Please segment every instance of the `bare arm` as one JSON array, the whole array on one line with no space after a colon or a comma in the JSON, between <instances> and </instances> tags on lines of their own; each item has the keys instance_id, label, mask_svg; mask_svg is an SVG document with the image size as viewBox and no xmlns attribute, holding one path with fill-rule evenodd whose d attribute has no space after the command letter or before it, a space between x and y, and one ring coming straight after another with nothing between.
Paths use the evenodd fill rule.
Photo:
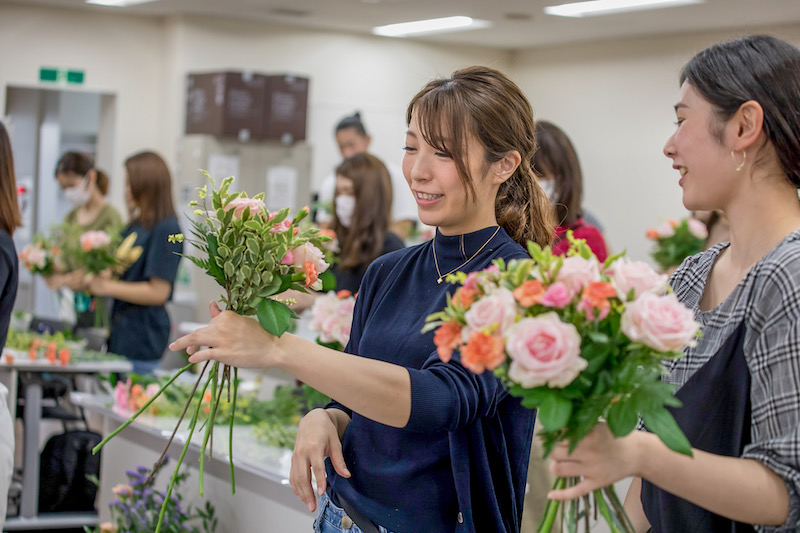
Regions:
<instances>
[{"instance_id":1,"label":"bare arm","mask_svg":"<svg viewBox=\"0 0 800 533\"><path fill-rule=\"evenodd\" d=\"M606 426L602 423L578 447L570 456L566 447L560 445L553 455L553 473L563 477L584 476L583 481L569 489L551 492L551 497L558 499L571 499L632 475L646 479L666 491L722 516L745 523L777 526L785 523L789 512L789 494L783 479L764 465L754 460L715 455L695 449L693 458L671 451L653 433L637 432L622 438L614 438Z\"/></svg>"},{"instance_id":2,"label":"bare arm","mask_svg":"<svg viewBox=\"0 0 800 533\"><path fill-rule=\"evenodd\" d=\"M640 477L634 477L629 488L624 504L624 508L637 533L644 533L648 531L651 526L645 515L641 500L641 494L642 482Z\"/></svg>"},{"instance_id":3,"label":"bare arm","mask_svg":"<svg viewBox=\"0 0 800 533\"><path fill-rule=\"evenodd\" d=\"M100 277L96 277L89 282L88 291L96 296L108 296L116 299L143 306L151 306L164 305L168 300L172 287L171 282L158 278L152 278L148 281L138 282L131 282L115 280Z\"/></svg>"}]
</instances>

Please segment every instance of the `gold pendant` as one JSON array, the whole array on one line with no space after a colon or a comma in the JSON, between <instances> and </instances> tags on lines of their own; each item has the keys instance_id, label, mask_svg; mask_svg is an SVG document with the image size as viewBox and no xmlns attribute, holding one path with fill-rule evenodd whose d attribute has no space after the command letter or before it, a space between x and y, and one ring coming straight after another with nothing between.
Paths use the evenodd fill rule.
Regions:
<instances>
[{"instance_id":1,"label":"gold pendant","mask_svg":"<svg viewBox=\"0 0 800 533\"><path fill-rule=\"evenodd\" d=\"M437 283L440 284L442 283L442 279L440 276L437 280Z\"/></svg>"}]
</instances>

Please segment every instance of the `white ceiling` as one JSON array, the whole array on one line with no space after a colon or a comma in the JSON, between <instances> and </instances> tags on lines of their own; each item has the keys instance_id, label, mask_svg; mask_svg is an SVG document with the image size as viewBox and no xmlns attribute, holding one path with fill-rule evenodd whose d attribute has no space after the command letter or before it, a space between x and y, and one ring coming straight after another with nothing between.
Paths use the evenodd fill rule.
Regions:
<instances>
[{"instance_id":1,"label":"white ceiling","mask_svg":"<svg viewBox=\"0 0 800 533\"><path fill-rule=\"evenodd\" d=\"M637 36L740 28L745 29L768 25L780 25L800 22L800 0L708 0L703 4L576 19L544 15L543 8L548 5L562 3L566 0L157 0L151 3L123 8L88 5L82 0L1 0L0 3L22 3L154 16L179 15L196 15L237 18L327 30L368 33L373 26L454 15L463 15L490 21L491 28L423 37L429 41L486 46L508 49L522 49L537 46Z\"/></svg>"}]
</instances>

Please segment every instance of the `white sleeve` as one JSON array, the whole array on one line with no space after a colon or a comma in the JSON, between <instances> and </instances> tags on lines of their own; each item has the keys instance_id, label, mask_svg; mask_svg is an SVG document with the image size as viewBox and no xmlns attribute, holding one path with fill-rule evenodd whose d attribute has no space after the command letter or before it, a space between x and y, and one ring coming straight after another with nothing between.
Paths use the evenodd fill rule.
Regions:
<instances>
[{"instance_id":1,"label":"white sleeve","mask_svg":"<svg viewBox=\"0 0 800 533\"><path fill-rule=\"evenodd\" d=\"M390 163L386 165L390 173L393 189L392 212L392 217L393 221L408 220L419 222L417 205L409 186L404 176L401 168Z\"/></svg>"}]
</instances>

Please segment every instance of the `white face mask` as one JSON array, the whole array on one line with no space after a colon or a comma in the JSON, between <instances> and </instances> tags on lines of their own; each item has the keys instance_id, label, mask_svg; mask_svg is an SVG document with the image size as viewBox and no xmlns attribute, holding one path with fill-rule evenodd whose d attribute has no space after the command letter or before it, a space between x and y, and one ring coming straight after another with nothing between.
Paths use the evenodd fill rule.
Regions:
<instances>
[{"instance_id":1,"label":"white face mask","mask_svg":"<svg viewBox=\"0 0 800 533\"><path fill-rule=\"evenodd\" d=\"M539 184L550 201L552 202L554 198L555 194L555 179L550 179L548 180L539 180Z\"/></svg>"},{"instance_id":2,"label":"white face mask","mask_svg":"<svg viewBox=\"0 0 800 533\"><path fill-rule=\"evenodd\" d=\"M92 191L88 189L88 177L85 177L78 185L64 189L63 192L66 199L76 207L82 207L91 199Z\"/></svg>"},{"instance_id":3,"label":"white face mask","mask_svg":"<svg viewBox=\"0 0 800 533\"><path fill-rule=\"evenodd\" d=\"M350 195L338 195L335 199L335 206L337 218L344 227L348 228L351 226L356 204L356 200L354 196Z\"/></svg>"}]
</instances>

